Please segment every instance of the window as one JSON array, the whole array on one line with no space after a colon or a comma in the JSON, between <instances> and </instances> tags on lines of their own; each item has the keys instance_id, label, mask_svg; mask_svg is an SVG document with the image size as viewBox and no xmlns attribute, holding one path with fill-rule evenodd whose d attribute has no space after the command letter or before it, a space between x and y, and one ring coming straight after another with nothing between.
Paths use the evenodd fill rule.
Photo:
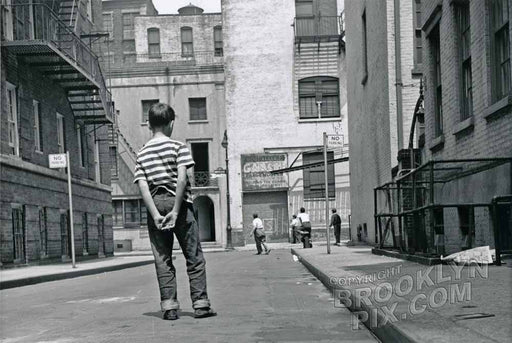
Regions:
<instances>
[{"instance_id":1,"label":"window","mask_svg":"<svg viewBox=\"0 0 512 343\"><path fill-rule=\"evenodd\" d=\"M444 248L444 219L443 215L444 213L443 208L434 208L432 214L433 212L433 219L435 239L436 252L439 254L443 254L445 253Z\"/></svg>"},{"instance_id":2,"label":"window","mask_svg":"<svg viewBox=\"0 0 512 343\"><path fill-rule=\"evenodd\" d=\"M432 75L435 106L434 127L434 132L436 138L443 134L443 119L442 96L442 88L440 52L440 47L439 24L438 24L432 31L429 37L430 47L431 52L432 70Z\"/></svg>"},{"instance_id":3,"label":"window","mask_svg":"<svg viewBox=\"0 0 512 343\"><path fill-rule=\"evenodd\" d=\"M206 98L189 98L189 103L190 119L191 121L198 120L205 120L207 119Z\"/></svg>"},{"instance_id":4,"label":"window","mask_svg":"<svg viewBox=\"0 0 512 343\"><path fill-rule=\"evenodd\" d=\"M296 0L295 4L296 12L296 17L313 17L313 1L311 0Z\"/></svg>"},{"instance_id":5,"label":"window","mask_svg":"<svg viewBox=\"0 0 512 343\"><path fill-rule=\"evenodd\" d=\"M76 131L77 137L78 153L79 165L82 167L86 166L85 165L86 153L86 149L87 145L86 142L83 142L84 134L83 126L79 125L77 125Z\"/></svg>"},{"instance_id":6,"label":"window","mask_svg":"<svg viewBox=\"0 0 512 343\"><path fill-rule=\"evenodd\" d=\"M25 210L24 206L20 205L13 205L12 210L12 223L13 233L14 251L14 262L18 262L25 263L25 251L25 234L26 230L25 223Z\"/></svg>"},{"instance_id":7,"label":"window","mask_svg":"<svg viewBox=\"0 0 512 343\"><path fill-rule=\"evenodd\" d=\"M181 30L182 53L183 58L184 57L189 57L194 55L193 48L193 33L192 28L188 27L182 27Z\"/></svg>"},{"instance_id":8,"label":"window","mask_svg":"<svg viewBox=\"0 0 512 343\"><path fill-rule=\"evenodd\" d=\"M99 140L96 139L94 143L94 171L95 169L94 178L95 182L100 183L101 181L101 170L100 163Z\"/></svg>"},{"instance_id":9,"label":"window","mask_svg":"<svg viewBox=\"0 0 512 343\"><path fill-rule=\"evenodd\" d=\"M88 228L88 217L87 213L83 213L82 218L82 236L83 254L86 255L87 255L89 251L89 247Z\"/></svg>"},{"instance_id":10,"label":"window","mask_svg":"<svg viewBox=\"0 0 512 343\"><path fill-rule=\"evenodd\" d=\"M331 77L312 77L299 80L299 105L300 119L331 118L336 117L340 117L339 92L339 83L337 78Z\"/></svg>"},{"instance_id":11,"label":"window","mask_svg":"<svg viewBox=\"0 0 512 343\"><path fill-rule=\"evenodd\" d=\"M221 26L217 26L215 27L214 28L214 52L215 56L223 56L223 43L222 32L222 28Z\"/></svg>"},{"instance_id":12,"label":"window","mask_svg":"<svg viewBox=\"0 0 512 343\"><path fill-rule=\"evenodd\" d=\"M140 200L140 224L144 226L147 226L147 210L142 200Z\"/></svg>"},{"instance_id":13,"label":"window","mask_svg":"<svg viewBox=\"0 0 512 343\"><path fill-rule=\"evenodd\" d=\"M141 101L142 107L142 121L143 123L147 123L148 121L148 113L151 106L155 104L159 103L159 99L152 99L150 100L143 100Z\"/></svg>"},{"instance_id":14,"label":"window","mask_svg":"<svg viewBox=\"0 0 512 343\"><path fill-rule=\"evenodd\" d=\"M458 31L459 53L461 78L460 76L461 103L461 120L465 120L471 116L473 111L472 100L472 76L471 53L471 43L470 18L469 3L465 3L464 5L461 5L456 8Z\"/></svg>"},{"instance_id":15,"label":"window","mask_svg":"<svg viewBox=\"0 0 512 343\"><path fill-rule=\"evenodd\" d=\"M38 224L39 229L40 247L39 245L40 251L40 255L43 256L47 256L48 254L48 248L47 250L48 242L48 237L47 216L47 211L46 207L40 207L39 209Z\"/></svg>"},{"instance_id":16,"label":"window","mask_svg":"<svg viewBox=\"0 0 512 343\"><path fill-rule=\"evenodd\" d=\"M60 153L64 153L65 151L65 127L64 118L61 114L57 113L56 115L57 119L57 138L58 152Z\"/></svg>"},{"instance_id":17,"label":"window","mask_svg":"<svg viewBox=\"0 0 512 343\"><path fill-rule=\"evenodd\" d=\"M368 77L368 62L367 37L367 32L366 13L366 9L363 13L362 18L362 55L363 71L363 75L362 84L365 84Z\"/></svg>"},{"instance_id":18,"label":"window","mask_svg":"<svg viewBox=\"0 0 512 343\"><path fill-rule=\"evenodd\" d=\"M113 209L113 226L118 227L122 227L123 225L123 201L121 200L114 200L112 201Z\"/></svg>"},{"instance_id":19,"label":"window","mask_svg":"<svg viewBox=\"0 0 512 343\"><path fill-rule=\"evenodd\" d=\"M155 28L151 28L147 30L148 38L148 50L149 58L159 58L161 57L160 46L160 36L159 29Z\"/></svg>"},{"instance_id":20,"label":"window","mask_svg":"<svg viewBox=\"0 0 512 343\"><path fill-rule=\"evenodd\" d=\"M102 17L103 19L103 30L109 33L109 39L113 39L113 22L112 13L103 13Z\"/></svg>"},{"instance_id":21,"label":"window","mask_svg":"<svg viewBox=\"0 0 512 343\"><path fill-rule=\"evenodd\" d=\"M135 13L124 13L122 14L123 34L123 39L134 39L134 17L138 15L140 13L133 12Z\"/></svg>"},{"instance_id":22,"label":"window","mask_svg":"<svg viewBox=\"0 0 512 343\"><path fill-rule=\"evenodd\" d=\"M137 200L125 200L124 205L124 222L126 226L133 226L137 225L137 227L140 223L140 215L139 200L135 199Z\"/></svg>"},{"instance_id":23,"label":"window","mask_svg":"<svg viewBox=\"0 0 512 343\"><path fill-rule=\"evenodd\" d=\"M421 27L422 23L421 16L421 0L413 0L414 15L413 20L415 36L414 39L414 67L415 71L419 71L422 63L422 31Z\"/></svg>"},{"instance_id":24,"label":"window","mask_svg":"<svg viewBox=\"0 0 512 343\"><path fill-rule=\"evenodd\" d=\"M13 24L12 20L13 16L12 11L11 0L2 0L2 4L3 6L1 7L2 13L2 37L6 39L7 40L13 40Z\"/></svg>"},{"instance_id":25,"label":"window","mask_svg":"<svg viewBox=\"0 0 512 343\"><path fill-rule=\"evenodd\" d=\"M310 199L325 198L325 182L324 165L312 168L304 169L303 173L304 191L304 199ZM327 172L328 174L328 194L330 198L335 198L335 181L334 164L328 164ZM315 152L311 153L303 153L303 165L319 162L323 162L324 160L323 152ZM327 160L332 160L334 156L334 152L328 152Z\"/></svg>"},{"instance_id":26,"label":"window","mask_svg":"<svg viewBox=\"0 0 512 343\"><path fill-rule=\"evenodd\" d=\"M492 0L490 9L491 13L490 17L491 21L491 42L493 57L492 69L493 69L492 81L493 93L493 101L495 102L510 94L511 88L510 54L509 21L509 0Z\"/></svg>"},{"instance_id":27,"label":"window","mask_svg":"<svg viewBox=\"0 0 512 343\"><path fill-rule=\"evenodd\" d=\"M8 144L10 149L10 153L14 155L19 156L19 147L18 124L17 99L16 89L15 86L7 82L6 81L7 99L8 123Z\"/></svg>"},{"instance_id":28,"label":"window","mask_svg":"<svg viewBox=\"0 0 512 343\"><path fill-rule=\"evenodd\" d=\"M40 112L40 104L37 100L33 100L34 125L33 130L34 139L35 151L40 152L44 151L43 150L43 144L42 137L43 139L42 124Z\"/></svg>"},{"instance_id":29,"label":"window","mask_svg":"<svg viewBox=\"0 0 512 343\"><path fill-rule=\"evenodd\" d=\"M70 244L69 235L70 237L69 230L70 230L69 225L69 217L67 211L65 211L61 210L60 219L61 242L61 256L64 257L68 257L70 252Z\"/></svg>"},{"instance_id":30,"label":"window","mask_svg":"<svg viewBox=\"0 0 512 343\"><path fill-rule=\"evenodd\" d=\"M98 240L98 256L103 256L105 253L105 242L104 217L103 215L98 215L97 220Z\"/></svg>"},{"instance_id":31,"label":"window","mask_svg":"<svg viewBox=\"0 0 512 343\"><path fill-rule=\"evenodd\" d=\"M116 146L112 146L110 147L109 148L110 161L111 171L111 177L114 178L118 178L118 167L117 152L117 148Z\"/></svg>"}]
</instances>

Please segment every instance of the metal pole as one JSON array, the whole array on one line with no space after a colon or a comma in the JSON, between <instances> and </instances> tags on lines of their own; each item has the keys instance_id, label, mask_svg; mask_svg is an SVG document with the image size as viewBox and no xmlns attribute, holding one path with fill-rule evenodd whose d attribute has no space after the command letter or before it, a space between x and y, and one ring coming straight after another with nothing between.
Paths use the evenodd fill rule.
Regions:
<instances>
[{"instance_id":1,"label":"metal pole","mask_svg":"<svg viewBox=\"0 0 512 343\"><path fill-rule=\"evenodd\" d=\"M326 224L327 246L327 254L330 254L330 238L329 215L329 208L328 175L327 152L327 135L324 131L323 136L324 158L324 178L325 200L325 216Z\"/></svg>"},{"instance_id":2,"label":"metal pole","mask_svg":"<svg viewBox=\"0 0 512 343\"><path fill-rule=\"evenodd\" d=\"M230 200L229 179L229 167L228 150L228 146L226 146L226 155L225 159L226 165L226 187L227 209L227 242L226 249L230 250L234 249L232 245L232 230L230 220Z\"/></svg>"},{"instance_id":3,"label":"metal pole","mask_svg":"<svg viewBox=\"0 0 512 343\"><path fill-rule=\"evenodd\" d=\"M74 224L73 215L72 194L72 190L70 166L70 162L69 151L67 151L66 154L66 160L68 179L68 187L69 201L70 221L71 247L72 263L72 267L76 269L75 259L75 255L74 234Z\"/></svg>"}]
</instances>

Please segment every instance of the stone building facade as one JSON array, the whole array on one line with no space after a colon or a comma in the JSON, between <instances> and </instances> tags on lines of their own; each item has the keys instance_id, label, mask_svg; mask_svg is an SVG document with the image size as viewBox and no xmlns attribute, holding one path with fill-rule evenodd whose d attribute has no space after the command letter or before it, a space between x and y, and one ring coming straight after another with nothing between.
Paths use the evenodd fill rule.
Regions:
<instances>
[{"instance_id":1,"label":"stone building facade","mask_svg":"<svg viewBox=\"0 0 512 343\"><path fill-rule=\"evenodd\" d=\"M374 221L374 202L373 189L386 182L391 181L398 168L397 152L407 147L415 105L418 99L421 73L421 35L418 43L416 27L420 26L416 17L419 10L416 0L395 0L373 1L345 0L347 48L347 82L348 128L350 136L350 175L352 240L364 240L369 243L377 243L378 239Z\"/></svg>"},{"instance_id":2,"label":"stone building facade","mask_svg":"<svg viewBox=\"0 0 512 343\"><path fill-rule=\"evenodd\" d=\"M235 244L244 244L251 225L253 212L263 219L268 241L288 241L289 219L303 207L310 213L315 237L325 236L324 167L302 169L301 166L322 161L323 133L343 135L345 145L329 150L329 160L348 156L347 118L345 80L345 48L343 39L343 24L335 1L325 0L287 2L226 0L222 2L226 90L226 115L228 146L231 222ZM329 187L329 208L336 208L342 217L345 234L348 229L348 221L350 194L349 189L348 163L330 164L328 169ZM270 177L269 171L283 168L283 173ZM291 166L299 169L286 169Z\"/></svg>"},{"instance_id":3,"label":"stone building facade","mask_svg":"<svg viewBox=\"0 0 512 343\"><path fill-rule=\"evenodd\" d=\"M150 248L147 232L147 215L138 187L132 183L136 153L152 137L147 122L147 111L152 103L161 102L170 103L177 115L172 138L187 143L195 160L193 193L195 197L194 203L199 213L200 236L203 246L226 246L226 202L224 149L221 144L225 128L224 99L224 79L222 33L222 19L220 13L203 13L202 9L192 5L181 8L178 14L158 16L151 1L108 1L103 13L104 20L112 20L110 45L115 45L112 51L109 46L103 46L104 62L118 112L116 133L117 137L117 164L113 171L114 239L118 250L146 250Z\"/></svg>"},{"instance_id":4,"label":"stone building facade","mask_svg":"<svg viewBox=\"0 0 512 343\"><path fill-rule=\"evenodd\" d=\"M89 48L89 42L78 35L101 29L101 1L77 1L73 10L73 1L39 2L12 0L2 3L2 35L1 86L0 185L1 189L0 210L0 227L1 263L8 265L57 259L68 260L71 256L71 238L66 169L49 169L49 154L69 152L72 181L74 237L76 256L104 256L113 254L110 164L107 141L107 127L113 121L112 106L96 56ZM63 42L73 42L74 50Z\"/></svg>"}]
</instances>

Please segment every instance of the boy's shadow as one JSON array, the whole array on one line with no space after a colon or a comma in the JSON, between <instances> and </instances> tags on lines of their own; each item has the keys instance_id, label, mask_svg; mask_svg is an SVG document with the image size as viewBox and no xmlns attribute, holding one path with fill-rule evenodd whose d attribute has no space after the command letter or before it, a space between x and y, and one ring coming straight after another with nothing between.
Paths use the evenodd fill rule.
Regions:
<instances>
[{"instance_id":1,"label":"boy's shadow","mask_svg":"<svg viewBox=\"0 0 512 343\"><path fill-rule=\"evenodd\" d=\"M162 311L158 311L156 312L151 312L143 313L143 315L147 316L156 317L162 319L163 313ZM190 317L195 318L194 314L193 312L183 311L178 311L178 315L181 317Z\"/></svg>"}]
</instances>

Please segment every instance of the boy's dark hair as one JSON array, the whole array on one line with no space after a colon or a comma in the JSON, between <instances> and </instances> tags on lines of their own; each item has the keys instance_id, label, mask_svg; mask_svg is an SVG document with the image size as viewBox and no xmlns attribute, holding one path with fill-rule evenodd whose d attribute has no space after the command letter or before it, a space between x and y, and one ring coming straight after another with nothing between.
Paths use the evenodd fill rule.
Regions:
<instances>
[{"instance_id":1,"label":"boy's dark hair","mask_svg":"<svg viewBox=\"0 0 512 343\"><path fill-rule=\"evenodd\" d=\"M337 210L333 208L332 211L332 213L336 213L337 211Z\"/></svg>"},{"instance_id":2,"label":"boy's dark hair","mask_svg":"<svg viewBox=\"0 0 512 343\"><path fill-rule=\"evenodd\" d=\"M292 217L293 217L294 219L298 217L294 214Z\"/></svg>"},{"instance_id":3,"label":"boy's dark hair","mask_svg":"<svg viewBox=\"0 0 512 343\"><path fill-rule=\"evenodd\" d=\"M257 212L256 214L255 212L253 215L253 218L257 218L258 216Z\"/></svg>"},{"instance_id":4,"label":"boy's dark hair","mask_svg":"<svg viewBox=\"0 0 512 343\"><path fill-rule=\"evenodd\" d=\"M301 207L300 210L301 213L305 213L305 208L303 207Z\"/></svg>"},{"instance_id":5,"label":"boy's dark hair","mask_svg":"<svg viewBox=\"0 0 512 343\"><path fill-rule=\"evenodd\" d=\"M163 127L167 125L175 119L175 113L173 109L168 105L164 103L158 103L151 106L148 112L148 118L150 126L154 128L157 127Z\"/></svg>"}]
</instances>

